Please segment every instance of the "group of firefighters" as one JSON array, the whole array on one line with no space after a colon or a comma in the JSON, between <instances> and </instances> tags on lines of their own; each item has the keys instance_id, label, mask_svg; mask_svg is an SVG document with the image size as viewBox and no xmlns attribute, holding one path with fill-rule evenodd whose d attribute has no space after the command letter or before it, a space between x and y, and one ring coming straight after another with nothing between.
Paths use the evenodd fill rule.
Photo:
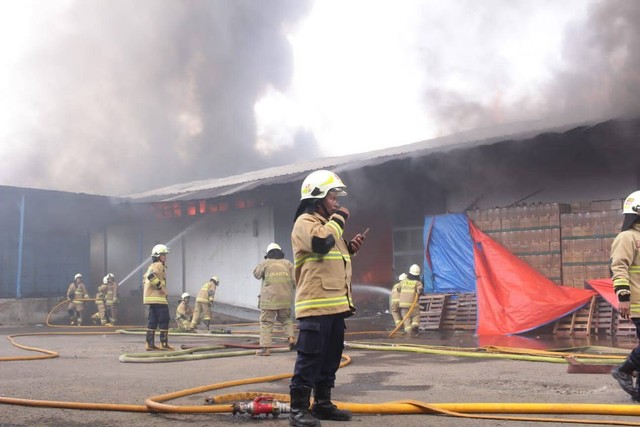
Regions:
<instances>
[{"instance_id":1,"label":"group of firefighters","mask_svg":"<svg viewBox=\"0 0 640 427\"><path fill-rule=\"evenodd\" d=\"M113 274L110 273L103 277L102 284L98 285L95 301L98 311L91 316L92 322L97 325L108 326L112 326L116 324L118 312L118 285ZM84 307L84 302L90 299L89 295L83 281L82 274L79 273L74 276L74 279L68 287L67 292L67 299L69 300L68 311L70 325L82 326Z\"/></svg>"}]
</instances>

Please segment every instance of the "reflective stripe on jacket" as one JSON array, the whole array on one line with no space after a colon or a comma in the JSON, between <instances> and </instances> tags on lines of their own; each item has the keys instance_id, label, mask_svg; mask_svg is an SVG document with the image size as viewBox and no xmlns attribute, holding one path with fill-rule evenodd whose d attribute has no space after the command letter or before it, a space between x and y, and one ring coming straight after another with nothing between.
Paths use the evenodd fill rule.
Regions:
<instances>
[{"instance_id":1,"label":"reflective stripe on jacket","mask_svg":"<svg viewBox=\"0 0 640 427\"><path fill-rule=\"evenodd\" d=\"M640 223L634 223L631 228L619 233L613 241L611 249L611 266L612 278L614 289L617 295L620 291L629 290L631 295L631 317L640 317Z\"/></svg>"},{"instance_id":2,"label":"reflective stripe on jacket","mask_svg":"<svg viewBox=\"0 0 640 427\"><path fill-rule=\"evenodd\" d=\"M352 268L347 243L342 237L343 229L339 223L332 220L333 216L328 220L316 213L304 213L297 218L292 231L292 245L295 263L296 294L295 299L295 314L298 319L310 316L326 315L344 313L351 313L355 311L352 300L351 285ZM314 253L312 249L312 237L325 238L332 234L336 242L327 254Z\"/></svg>"},{"instance_id":3,"label":"reflective stripe on jacket","mask_svg":"<svg viewBox=\"0 0 640 427\"><path fill-rule=\"evenodd\" d=\"M292 263L285 259L266 259L255 267L253 274L256 279L262 279L259 303L259 308L264 309L271 310L290 309L293 298L293 291L295 287L294 276L294 267Z\"/></svg>"},{"instance_id":4,"label":"reflective stripe on jacket","mask_svg":"<svg viewBox=\"0 0 640 427\"><path fill-rule=\"evenodd\" d=\"M399 285L400 291L400 297L399 304L401 308L407 308L411 307L414 301L416 294L422 294L423 285L420 281L416 280L408 279L402 280Z\"/></svg>"},{"instance_id":5,"label":"reflective stripe on jacket","mask_svg":"<svg viewBox=\"0 0 640 427\"><path fill-rule=\"evenodd\" d=\"M166 286L165 265L160 261L156 261L151 264L144 276L144 293L143 304L168 304ZM149 277L152 273L159 281L157 286L152 284L151 283Z\"/></svg>"},{"instance_id":6,"label":"reflective stripe on jacket","mask_svg":"<svg viewBox=\"0 0 640 427\"><path fill-rule=\"evenodd\" d=\"M82 282L76 284L75 282L71 282L68 288L67 293L68 298L71 298L71 295L73 295L73 300L74 304L82 305L83 303L82 298L89 298L88 294L84 285Z\"/></svg>"},{"instance_id":7,"label":"reflective stripe on jacket","mask_svg":"<svg viewBox=\"0 0 640 427\"><path fill-rule=\"evenodd\" d=\"M115 281L107 284L108 289L106 293L106 301L107 305L113 305L117 299L118 297L118 285Z\"/></svg>"},{"instance_id":8,"label":"reflective stripe on jacket","mask_svg":"<svg viewBox=\"0 0 640 427\"><path fill-rule=\"evenodd\" d=\"M209 280L209 281L203 284L197 295L196 302L203 303L210 303L214 302L215 291L217 287L213 281Z\"/></svg>"}]
</instances>

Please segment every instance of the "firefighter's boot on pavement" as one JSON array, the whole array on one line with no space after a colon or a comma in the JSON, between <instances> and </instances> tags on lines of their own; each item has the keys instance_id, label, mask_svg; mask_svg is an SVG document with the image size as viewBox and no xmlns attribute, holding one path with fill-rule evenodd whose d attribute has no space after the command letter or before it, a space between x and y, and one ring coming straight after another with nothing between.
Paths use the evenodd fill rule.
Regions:
<instances>
[{"instance_id":1,"label":"firefighter's boot on pavement","mask_svg":"<svg viewBox=\"0 0 640 427\"><path fill-rule=\"evenodd\" d=\"M147 330L146 333L146 351L156 351L161 349L156 346L155 345L155 330Z\"/></svg>"}]
</instances>

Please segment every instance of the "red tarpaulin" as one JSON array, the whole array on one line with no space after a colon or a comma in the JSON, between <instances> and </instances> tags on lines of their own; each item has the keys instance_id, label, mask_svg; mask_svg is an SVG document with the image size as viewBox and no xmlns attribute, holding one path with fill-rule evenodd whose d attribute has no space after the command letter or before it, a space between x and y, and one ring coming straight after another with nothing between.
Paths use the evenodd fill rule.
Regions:
<instances>
[{"instance_id":1,"label":"red tarpaulin","mask_svg":"<svg viewBox=\"0 0 640 427\"><path fill-rule=\"evenodd\" d=\"M613 284L611 279L594 279L590 280L587 280L587 284L598 293L617 310L618 308L618 300L613 288Z\"/></svg>"},{"instance_id":2,"label":"red tarpaulin","mask_svg":"<svg viewBox=\"0 0 640 427\"><path fill-rule=\"evenodd\" d=\"M596 293L591 290L571 288L557 285L510 252L481 231L469 220L469 227L474 248L475 271L477 276L476 285L478 309L477 335L504 335L522 333L547 324L577 310L589 301Z\"/></svg>"}]
</instances>

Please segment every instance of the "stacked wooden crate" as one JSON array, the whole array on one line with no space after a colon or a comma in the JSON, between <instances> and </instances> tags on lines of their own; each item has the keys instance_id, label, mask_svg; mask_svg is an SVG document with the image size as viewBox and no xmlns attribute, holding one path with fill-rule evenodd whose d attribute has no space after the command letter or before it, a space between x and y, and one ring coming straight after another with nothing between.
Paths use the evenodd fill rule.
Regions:
<instances>
[{"instance_id":1,"label":"stacked wooden crate","mask_svg":"<svg viewBox=\"0 0 640 427\"><path fill-rule=\"evenodd\" d=\"M566 213L561 216L562 248L562 271L563 285L572 287L583 288L585 280L606 278L610 277L609 268L610 249L614 238L620 230L622 202L621 200L600 202L591 202L590 207L591 211L583 212L584 204L572 205L572 213ZM610 208L607 210L594 210L594 209Z\"/></svg>"},{"instance_id":2,"label":"stacked wooden crate","mask_svg":"<svg viewBox=\"0 0 640 427\"><path fill-rule=\"evenodd\" d=\"M477 227L546 277L558 284L562 284L561 237L561 215L569 210L569 205L554 203L542 203L509 207L467 211L467 213Z\"/></svg>"}]
</instances>

